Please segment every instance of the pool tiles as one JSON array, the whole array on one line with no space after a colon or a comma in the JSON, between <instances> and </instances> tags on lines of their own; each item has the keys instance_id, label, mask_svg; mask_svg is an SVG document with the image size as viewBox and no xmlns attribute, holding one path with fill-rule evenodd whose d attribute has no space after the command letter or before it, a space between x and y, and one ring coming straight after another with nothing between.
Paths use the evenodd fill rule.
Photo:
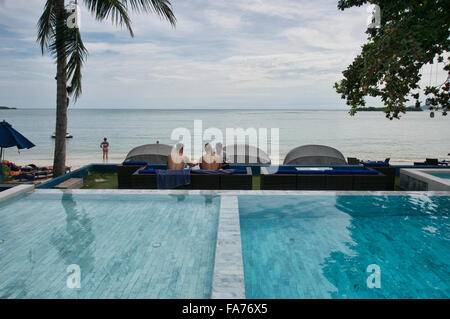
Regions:
<instances>
[{"instance_id":1,"label":"pool tiles","mask_svg":"<svg viewBox=\"0 0 450 319\"><path fill-rule=\"evenodd\" d=\"M448 298L450 294L450 239L449 234L450 196L431 197L419 195L413 196L269 196L239 196L240 215L246 294L247 298ZM375 263L381 267L381 289L370 289L367 285L367 267Z\"/></svg>"},{"instance_id":2,"label":"pool tiles","mask_svg":"<svg viewBox=\"0 0 450 319\"><path fill-rule=\"evenodd\" d=\"M212 282L219 210L219 198L214 196L105 195L33 194L0 204L0 238L4 241L0 246L0 297L5 298L211 298ZM68 277L67 266L77 263L81 269L81 289L68 289L66 282Z\"/></svg>"}]
</instances>

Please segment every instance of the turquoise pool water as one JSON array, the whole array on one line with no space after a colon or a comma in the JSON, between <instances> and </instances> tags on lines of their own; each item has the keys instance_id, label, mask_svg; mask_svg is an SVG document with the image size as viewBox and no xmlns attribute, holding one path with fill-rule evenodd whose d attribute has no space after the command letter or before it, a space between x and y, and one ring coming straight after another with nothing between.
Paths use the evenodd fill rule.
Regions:
<instances>
[{"instance_id":1,"label":"turquoise pool water","mask_svg":"<svg viewBox=\"0 0 450 319\"><path fill-rule=\"evenodd\" d=\"M51 194L33 193L0 204L0 298L209 298L211 293L219 210L219 197L205 196L178 196L117 194L113 195L103 194ZM67 279L76 273L67 273L67 267L73 264L79 265L81 272L81 288L69 289Z\"/></svg>"},{"instance_id":2,"label":"turquoise pool water","mask_svg":"<svg viewBox=\"0 0 450 319\"><path fill-rule=\"evenodd\" d=\"M410 196L364 196L302 195L298 196L239 196L239 205L246 294L247 298L450 298L450 196L429 197L424 195ZM367 281L373 270L367 271L368 265L379 265L380 272L377 278L370 277L371 284L380 279L381 288L368 288Z\"/></svg>"},{"instance_id":3,"label":"turquoise pool water","mask_svg":"<svg viewBox=\"0 0 450 319\"><path fill-rule=\"evenodd\" d=\"M432 175L439 178L446 179L450 179L450 172L446 172L448 173L431 173L431 175Z\"/></svg>"}]
</instances>

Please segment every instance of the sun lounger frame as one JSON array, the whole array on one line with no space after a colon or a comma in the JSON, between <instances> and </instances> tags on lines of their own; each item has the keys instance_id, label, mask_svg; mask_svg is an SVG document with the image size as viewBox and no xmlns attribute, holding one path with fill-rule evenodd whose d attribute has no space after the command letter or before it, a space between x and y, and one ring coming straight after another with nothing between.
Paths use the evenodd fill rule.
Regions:
<instances>
[{"instance_id":1,"label":"sun lounger frame","mask_svg":"<svg viewBox=\"0 0 450 319\"><path fill-rule=\"evenodd\" d=\"M191 184L176 188L179 189L211 190L252 190L252 177L251 168L247 168L247 174L219 174L215 175L211 174L191 174ZM155 173L141 174L138 172L145 167L140 167L133 172L130 177L130 183L125 185L131 189L157 189L156 175ZM123 189L122 184L121 186L119 181L119 188Z\"/></svg>"},{"instance_id":2,"label":"sun lounger frame","mask_svg":"<svg viewBox=\"0 0 450 319\"><path fill-rule=\"evenodd\" d=\"M386 175L379 171L379 168L375 169L380 173L377 175L355 175L351 174L347 175L308 174L268 174L267 170L263 168L261 178L261 190L328 190L332 191L371 190L384 190L386 191L394 189L395 167L391 176Z\"/></svg>"}]
</instances>

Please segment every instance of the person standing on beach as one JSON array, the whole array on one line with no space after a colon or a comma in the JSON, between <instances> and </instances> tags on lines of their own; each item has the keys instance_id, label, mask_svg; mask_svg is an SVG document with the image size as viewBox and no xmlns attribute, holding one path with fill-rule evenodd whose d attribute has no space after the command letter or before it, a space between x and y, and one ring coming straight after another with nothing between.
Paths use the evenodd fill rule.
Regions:
<instances>
[{"instance_id":1,"label":"person standing on beach","mask_svg":"<svg viewBox=\"0 0 450 319\"><path fill-rule=\"evenodd\" d=\"M100 147L103 151L103 162L108 161L109 141L108 143L106 136L103 141L100 145Z\"/></svg>"}]
</instances>

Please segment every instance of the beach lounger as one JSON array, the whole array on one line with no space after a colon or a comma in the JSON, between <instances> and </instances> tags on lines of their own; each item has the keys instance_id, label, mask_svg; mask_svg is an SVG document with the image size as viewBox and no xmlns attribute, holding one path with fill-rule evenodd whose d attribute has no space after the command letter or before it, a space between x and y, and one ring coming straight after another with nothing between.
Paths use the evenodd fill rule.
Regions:
<instances>
[{"instance_id":1,"label":"beach lounger","mask_svg":"<svg viewBox=\"0 0 450 319\"><path fill-rule=\"evenodd\" d=\"M387 176L386 188L389 190L394 190L396 172L396 168L390 165L389 162L390 159L386 159L385 162L368 162L364 164L364 168L370 170L375 170ZM370 186L364 186L366 188Z\"/></svg>"},{"instance_id":2,"label":"beach lounger","mask_svg":"<svg viewBox=\"0 0 450 319\"><path fill-rule=\"evenodd\" d=\"M212 173L211 171L196 170L192 170L191 173L191 184L187 189L210 190L216 190L220 189L220 175L216 173Z\"/></svg>"},{"instance_id":3,"label":"beach lounger","mask_svg":"<svg viewBox=\"0 0 450 319\"><path fill-rule=\"evenodd\" d=\"M226 170L218 171L196 170L190 170L190 184L177 187L176 189L214 190L227 189L237 189L248 190L252 189L252 174L247 170ZM157 183L156 170L149 168L151 169L139 169L131 175L131 188L136 189L157 189Z\"/></svg>"},{"instance_id":4,"label":"beach lounger","mask_svg":"<svg viewBox=\"0 0 450 319\"><path fill-rule=\"evenodd\" d=\"M280 170L276 172L271 172L265 168L262 168L261 183L261 189L266 190L336 190L348 191L355 190L393 190L393 178L385 175L376 170L344 170L342 169L317 171L305 170Z\"/></svg>"},{"instance_id":5,"label":"beach lounger","mask_svg":"<svg viewBox=\"0 0 450 319\"><path fill-rule=\"evenodd\" d=\"M425 162L414 162L414 166L438 166L439 164L439 160L437 159L426 158Z\"/></svg>"},{"instance_id":6,"label":"beach lounger","mask_svg":"<svg viewBox=\"0 0 450 319\"><path fill-rule=\"evenodd\" d=\"M356 158L352 157L348 157L347 159L347 163L350 165L358 165L360 164L360 160Z\"/></svg>"},{"instance_id":7,"label":"beach lounger","mask_svg":"<svg viewBox=\"0 0 450 319\"><path fill-rule=\"evenodd\" d=\"M353 185L352 189L359 191L390 191L394 190L395 175L388 176L381 173L377 175L353 175Z\"/></svg>"},{"instance_id":8,"label":"beach lounger","mask_svg":"<svg viewBox=\"0 0 450 319\"><path fill-rule=\"evenodd\" d=\"M130 162L123 162L120 166L119 164L117 168L118 178L118 185L119 189L127 189L132 188L132 181L131 183L132 178L132 174L137 170L141 168L145 167L149 164L146 162L140 162L132 161L134 162L128 161Z\"/></svg>"},{"instance_id":9,"label":"beach lounger","mask_svg":"<svg viewBox=\"0 0 450 319\"><path fill-rule=\"evenodd\" d=\"M434 159L426 158L425 165L439 165L439 161L438 159Z\"/></svg>"},{"instance_id":10,"label":"beach lounger","mask_svg":"<svg viewBox=\"0 0 450 319\"><path fill-rule=\"evenodd\" d=\"M220 176L220 190L252 190L252 170L249 166L244 170L236 170L231 174L224 174Z\"/></svg>"},{"instance_id":11,"label":"beach lounger","mask_svg":"<svg viewBox=\"0 0 450 319\"><path fill-rule=\"evenodd\" d=\"M13 176L14 181L15 180L22 181L22 180L33 181L35 180L35 175L30 173L23 173Z\"/></svg>"},{"instance_id":12,"label":"beach lounger","mask_svg":"<svg viewBox=\"0 0 450 319\"><path fill-rule=\"evenodd\" d=\"M145 169L145 167L140 167L133 172L130 177L129 184L126 184L128 189L157 189L156 173L156 169ZM119 188L120 186L120 181L119 183ZM123 183L122 181L122 185L124 185Z\"/></svg>"}]
</instances>

